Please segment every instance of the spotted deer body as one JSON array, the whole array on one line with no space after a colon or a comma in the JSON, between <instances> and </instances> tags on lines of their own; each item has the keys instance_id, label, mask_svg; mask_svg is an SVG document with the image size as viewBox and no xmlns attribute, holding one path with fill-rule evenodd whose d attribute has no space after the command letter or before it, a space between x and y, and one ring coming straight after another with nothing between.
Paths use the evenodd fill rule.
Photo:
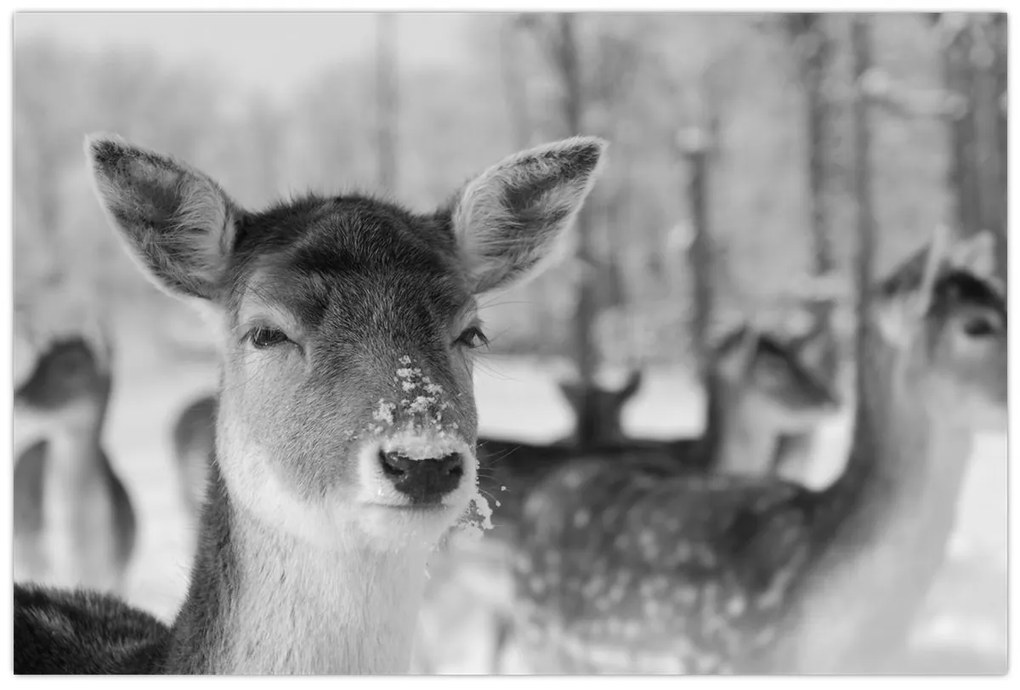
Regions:
<instances>
[{"instance_id":1,"label":"spotted deer body","mask_svg":"<svg viewBox=\"0 0 1020 690\"><path fill-rule=\"evenodd\" d=\"M716 472L724 464L748 474L768 471L778 433L785 431L802 431L820 423L838 409L838 397L826 380L801 363L798 349L771 335L745 325L720 340L713 352L712 381L707 398L706 425L701 437L668 441L619 441L610 436L603 444L586 450L568 445L535 446L508 442L479 442L478 453L480 461L480 488L495 499L492 521L493 527L482 540L455 544L451 558L444 560L429 581L432 588L467 587L493 612L495 638L492 665L497 668L512 624L509 594L512 556L521 546L524 507L534 489L562 467L573 465L579 458L592 457L625 469L651 462L667 474L704 475ZM737 456L723 463L726 451Z\"/></svg>"},{"instance_id":2,"label":"spotted deer body","mask_svg":"<svg viewBox=\"0 0 1020 690\"><path fill-rule=\"evenodd\" d=\"M524 544L514 568L521 643L537 671L649 673L841 673L894 669L890 656L900 649L946 550L974 429L1005 420L1005 300L987 278L987 259L978 268L960 260L973 246L963 242L944 260L937 246L927 253L926 273L918 270L919 258L905 264L880 286L859 336L855 435L844 475L820 493L775 478L680 476L662 460L641 466L596 461L563 467L532 493L525 508Z\"/></svg>"},{"instance_id":3,"label":"spotted deer body","mask_svg":"<svg viewBox=\"0 0 1020 690\"><path fill-rule=\"evenodd\" d=\"M16 578L115 592L121 592L136 540L136 519L131 500L104 449L102 437L112 384L111 366L103 348L82 334L55 338L43 348L29 377L14 391L15 433L25 448L18 453L14 469L14 565Z\"/></svg>"},{"instance_id":4,"label":"spotted deer body","mask_svg":"<svg viewBox=\"0 0 1020 690\"><path fill-rule=\"evenodd\" d=\"M171 625L163 625L115 601L15 584L15 672L238 673L393 673L406 672L428 556L443 534L482 501L476 490L476 417L469 352L481 338L475 297L523 279L552 250L592 185L604 144L593 138L577 138L523 152L483 172L465 185L450 205L423 215L366 196L306 197L254 213L240 208L208 176L170 158L108 137L89 142L87 151L101 200L140 267L172 294L205 302L214 316L222 354L215 452L199 524L199 544L185 601Z\"/></svg>"},{"instance_id":5,"label":"spotted deer body","mask_svg":"<svg viewBox=\"0 0 1020 690\"><path fill-rule=\"evenodd\" d=\"M494 511L494 530L486 535L486 540L516 541L512 535L500 540L503 531L513 532L519 524L524 503L533 487L560 465L586 455L623 460L650 455L665 458L679 470L695 473L737 472L754 476L769 472L778 433L808 431L838 409L838 397L827 380L803 365L796 348L789 346L779 338L744 325L720 340L713 353L712 381L706 399L706 412L704 432L697 437L662 441L625 438L620 429L619 413L630 394L619 397L605 428L614 431L587 449L565 442L548 446L479 439L480 487L498 499L501 505Z\"/></svg>"}]
</instances>

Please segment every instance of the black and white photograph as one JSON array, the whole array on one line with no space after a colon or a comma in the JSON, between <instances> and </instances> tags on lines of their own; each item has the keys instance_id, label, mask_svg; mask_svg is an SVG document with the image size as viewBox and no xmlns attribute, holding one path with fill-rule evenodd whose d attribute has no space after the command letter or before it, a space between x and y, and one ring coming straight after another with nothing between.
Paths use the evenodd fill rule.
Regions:
<instances>
[{"instance_id":1,"label":"black and white photograph","mask_svg":"<svg viewBox=\"0 0 1020 690\"><path fill-rule=\"evenodd\" d=\"M1007 11L975 11L753 10L496 8L50 11L11 8L9 286L11 513L13 675L610 676L1005 676L1009 672L1007 377Z\"/></svg>"}]
</instances>

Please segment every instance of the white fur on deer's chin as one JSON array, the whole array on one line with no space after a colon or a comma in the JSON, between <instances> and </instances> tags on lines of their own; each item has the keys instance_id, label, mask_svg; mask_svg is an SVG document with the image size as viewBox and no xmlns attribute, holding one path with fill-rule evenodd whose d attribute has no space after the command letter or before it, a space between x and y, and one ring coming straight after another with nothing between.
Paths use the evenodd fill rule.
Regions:
<instances>
[{"instance_id":1,"label":"white fur on deer's chin","mask_svg":"<svg viewBox=\"0 0 1020 690\"><path fill-rule=\"evenodd\" d=\"M428 511L404 509L405 498L401 497L382 474L376 459L378 444L365 444L358 457L357 486L346 490L338 488L326 496L309 499L299 496L276 475L269 457L257 447L245 445L245 432L223 417L220 421L218 443L220 448L244 449L239 453L218 453L218 464L234 502L267 526L324 550L339 551L366 548L382 551L410 550L426 553L434 548L443 534L458 520L468 507L475 487L476 475L474 456L463 442L458 442L455 449L465 454L465 472L459 487L444 499L444 507Z\"/></svg>"}]
</instances>

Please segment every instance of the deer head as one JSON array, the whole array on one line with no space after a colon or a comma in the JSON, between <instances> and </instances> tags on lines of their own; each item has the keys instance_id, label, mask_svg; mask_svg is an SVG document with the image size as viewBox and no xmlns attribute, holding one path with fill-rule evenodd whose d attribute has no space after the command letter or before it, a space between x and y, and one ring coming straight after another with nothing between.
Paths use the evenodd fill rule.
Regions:
<instances>
[{"instance_id":1,"label":"deer head","mask_svg":"<svg viewBox=\"0 0 1020 690\"><path fill-rule=\"evenodd\" d=\"M794 432L811 428L823 418L837 412L841 402L832 382L809 366L802 351L815 347L814 340L825 336L821 333L787 343L749 323L722 340L716 347L714 369L723 393L749 411L757 423L765 424L776 432Z\"/></svg>"},{"instance_id":2,"label":"deer head","mask_svg":"<svg viewBox=\"0 0 1020 690\"><path fill-rule=\"evenodd\" d=\"M994 275L994 240L990 233L982 233L967 239L954 238L945 228L938 228L931 242L897 268L874 291L874 314L879 333L895 351L903 385L910 386L916 403L954 410L958 418L979 426L1002 423L1007 394L1006 367L1006 307L1001 285Z\"/></svg>"},{"instance_id":3,"label":"deer head","mask_svg":"<svg viewBox=\"0 0 1020 690\"><path fill-rule=\"evenodd\" d=\"M378 550L434 542L465 510L475 494L476 412L471 383L471 352L484 338L476 308L479 295L519 282L550 254L587 195L605 145L596 138L576 138L515 154L469 181L446 207L422 215L366 196L306 197L257 212L242 209L208 176L176 160L104 135L88 139L86 149L99 196L130 252L147 275L169 294L205 303L215 316L222 355L222 386L217 423L217 465L233 505L264 524L326 547L356 540Z\"/></svg>"}]
</instances>

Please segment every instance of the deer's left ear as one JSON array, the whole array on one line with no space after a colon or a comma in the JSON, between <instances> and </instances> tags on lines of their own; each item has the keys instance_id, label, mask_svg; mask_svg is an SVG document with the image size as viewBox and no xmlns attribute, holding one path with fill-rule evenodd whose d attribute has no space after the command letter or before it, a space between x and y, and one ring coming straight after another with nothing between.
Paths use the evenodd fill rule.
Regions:
<instances>
[{"instance_id":1,"label":"deer's left ear","mask_svg":"<svg viewBox=\"0 0 1020 690\"><path fill-rule=\"evenodd\" d=\"M550 255L558 240L569 226L591 189L606 145L600 138L576 137L522 152L508 158L484 172L466 185L459 195L452 211L453 228L461 254L466 263L476 294L507 286L533 272L540 261Z\"/></svg>"}]
</instances>

